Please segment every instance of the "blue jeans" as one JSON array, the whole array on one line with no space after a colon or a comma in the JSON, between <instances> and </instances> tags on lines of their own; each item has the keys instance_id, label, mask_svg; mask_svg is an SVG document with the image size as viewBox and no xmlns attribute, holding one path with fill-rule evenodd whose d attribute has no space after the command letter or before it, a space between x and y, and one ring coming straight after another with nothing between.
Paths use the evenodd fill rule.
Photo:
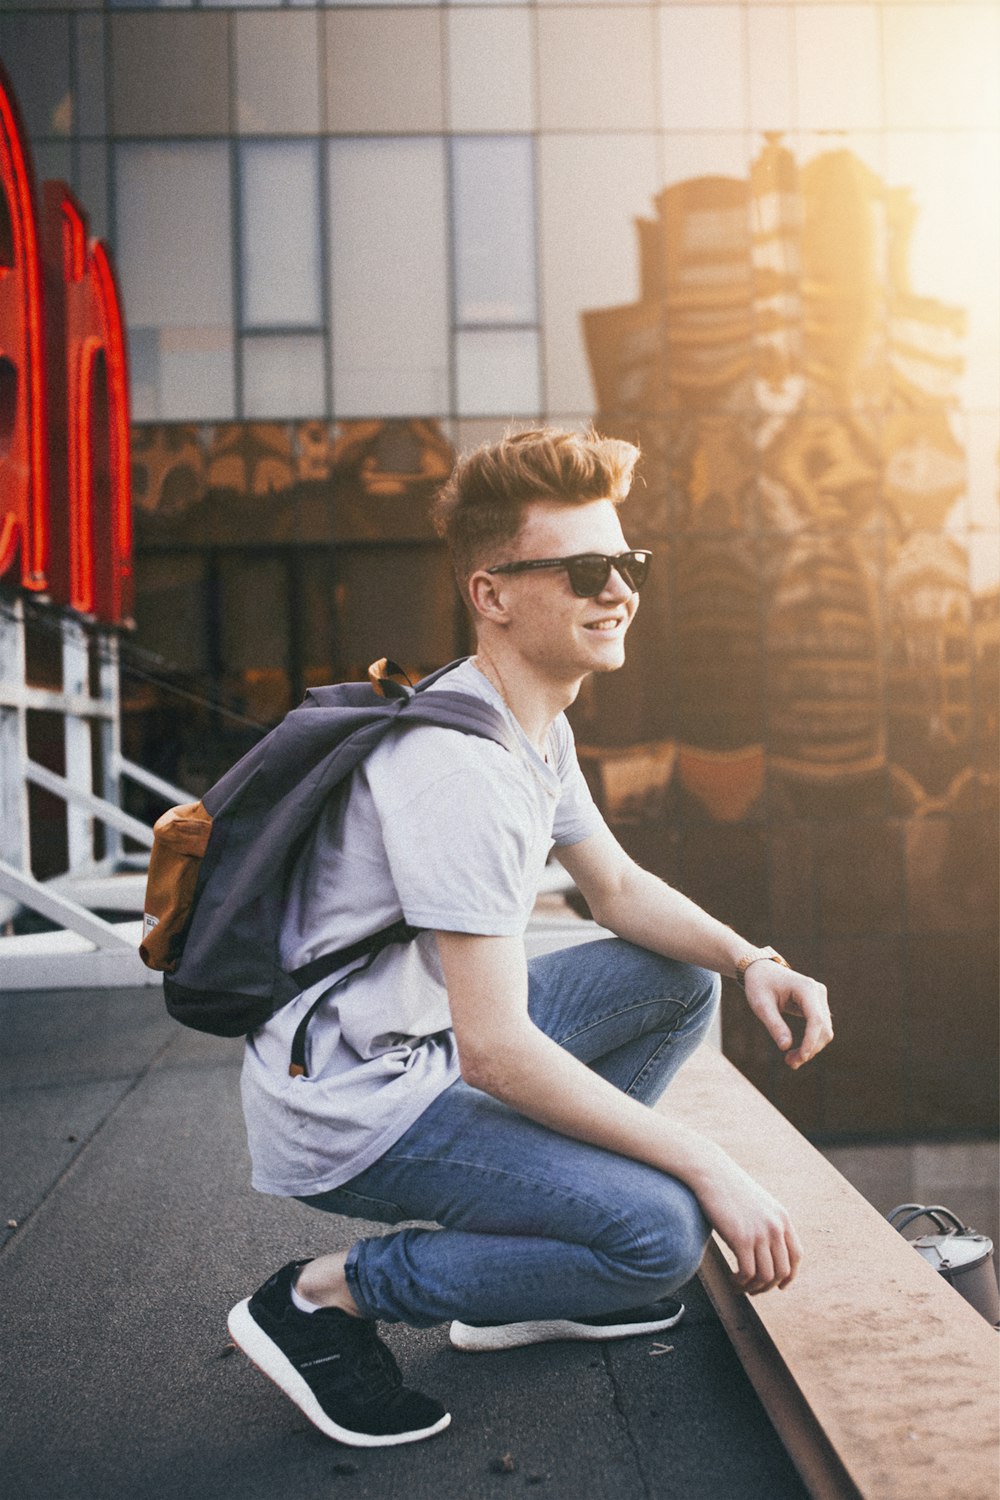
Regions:
<instances>
[{"instance_id":1,"label":"blue jeans","mask_svg":"<svg viewBox=\"0 0 1000 1500\"><path fill-rule=\"evenodd\" d=\"M556 1133L459 1080L443 1092L382 1158L341 1187L301 1200L323 1210L390 1224L422 1219L443 1227L405 1227L392 1234L360 1240L349 1252L345 1274L362 1315L424 1328L452 1319L488 1323L593 1315L642 1305L674 1291L696 1272L710 1231L691 1189L658 1169ZM540 1029L627 1094L651 1105L703 1037L718 1002L719 976L611 938L535 958L529 965L529 1009Z\"/></svg>"}]
</instances>

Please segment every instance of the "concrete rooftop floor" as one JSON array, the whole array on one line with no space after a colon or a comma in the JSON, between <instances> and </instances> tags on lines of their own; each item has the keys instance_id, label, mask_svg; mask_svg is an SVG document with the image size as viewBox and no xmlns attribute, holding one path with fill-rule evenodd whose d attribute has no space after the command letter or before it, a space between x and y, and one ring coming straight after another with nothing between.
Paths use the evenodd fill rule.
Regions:
<instances>
[{"instance_id":1,"label":"concrete rooftop floor","mask_svg":"<svg viewBox=\"0 0 1000 1500\"><path fill-rule=\"evenodd\" d=\"M491 1355L461 1355L450 1349L444 1327L425 1332L390 1326L385 1332L411 1383L446 1400L454 1416L450 1429L427 1443L379 1451L348 1450L324 1438L227 1343L226 1310L285 1260L347 1244L367 1227L252 1192L238 1096L240 1046L182 1030L166 1016L158 989L10 994L0 999L0 1320L5 1366L3 1489L13 1500L256 1500L336 1494L380 1500L485 1500L529 1491L556 1500L802 1500L806 1492L760 1406L698 1282L686 1289L687 1317L666 1336L599 1346L555 1344ZM508 1453L514 1471L495 1472Z\"/></svg>"}]
</instances>

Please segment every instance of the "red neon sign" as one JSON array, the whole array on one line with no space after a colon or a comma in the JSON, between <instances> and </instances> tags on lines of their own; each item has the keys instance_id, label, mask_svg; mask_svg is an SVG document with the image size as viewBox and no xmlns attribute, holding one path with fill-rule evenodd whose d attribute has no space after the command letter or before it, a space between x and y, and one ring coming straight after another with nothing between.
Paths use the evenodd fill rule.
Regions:
<instances>
[{"instance_id":1,"label":"red neon sign","mask_svg":"<svg viewBox=\"0 0 1000 1500\"><path fill-rule=\"evenodd\" d=\"M40 216L26 138L8 81L0 70L0 578L19 569L19 584L108 624L127 620L132 608L131 519L127 361L120 300L109 256L103 244L89 239L85 214L64 182L46 182Z\"/></svg>"},{"instance_id":2,"label":"red neon sign","mask_svg":"<svg viewBox=\"0 0 1000 1500\"><path fill-rule=\"evenodd\" d=\"M45 374L42 323L42 271L38 240L33 178L18 109L0 68L0 385L0 515L0 576L6 574L20 550L22 586L39 591L46 587L48 496L47 476Z\"/></svg>"}]
</instances>

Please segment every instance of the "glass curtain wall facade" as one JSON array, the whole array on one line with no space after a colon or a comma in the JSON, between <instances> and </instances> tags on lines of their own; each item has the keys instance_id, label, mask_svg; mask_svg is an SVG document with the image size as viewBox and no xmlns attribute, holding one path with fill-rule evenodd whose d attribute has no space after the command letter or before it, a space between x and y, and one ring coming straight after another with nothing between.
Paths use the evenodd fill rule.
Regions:
<instances>
[{"instance_id":1,"label":"glass curtain wall facade","mask_svg":"<svg viewBox=\"0 0 1000 1500\"><path fill-rule=\"evenodd\" d=\"M641 858L740 929L826 979L838 1001L838 1043L815 1069L789 1076L736 1002L726 1010L726 1050L808 1132L831 1138L988 1131L995 1120L996 854L1000 577L1000 6L990 0L817 3L249 4L7 3L0 16L0 51L26 113L40 175L68 179L117 254L131 343L139 646L256 720L272 721L312 682L355 673L385 651L423 671L465 648L464 627L425 505L457 449L498 434L510 422L589 422L641 442L646 457L627 529L656 556L626 671L587 690L574 713L583 760L612 825ZM165 698L134 682L136 754L197 789L250 733L220 715L193 736Z\"/></svg>"}]
</instances>

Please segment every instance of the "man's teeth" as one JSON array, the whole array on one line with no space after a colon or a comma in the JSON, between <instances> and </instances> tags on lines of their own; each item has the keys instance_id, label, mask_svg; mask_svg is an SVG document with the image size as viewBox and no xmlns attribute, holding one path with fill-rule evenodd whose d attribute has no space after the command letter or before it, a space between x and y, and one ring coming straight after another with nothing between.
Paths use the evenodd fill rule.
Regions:
<instances>
[{"instance_id":1,"label":"man's teeth","mask_svg":"<svg viewBox=\"0 0 1000 1500\"><path fill-rule=\"evenodd\" d=\"M604 620L588 624L586 628L593 630L606 631L616 630L621 622L616 619Z\"/></svg>"}]
</instances>

